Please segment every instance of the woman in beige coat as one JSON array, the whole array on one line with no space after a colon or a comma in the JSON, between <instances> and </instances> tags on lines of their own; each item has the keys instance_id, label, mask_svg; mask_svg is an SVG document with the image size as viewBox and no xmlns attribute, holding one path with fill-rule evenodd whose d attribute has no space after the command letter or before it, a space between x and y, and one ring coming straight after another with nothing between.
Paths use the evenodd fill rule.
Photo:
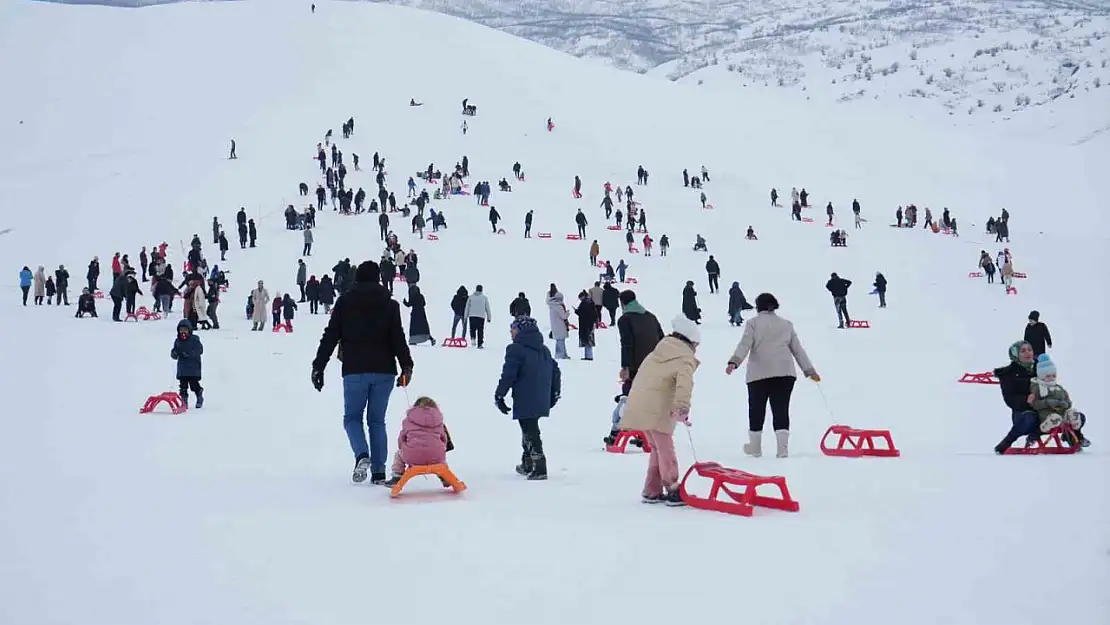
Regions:
<instances>
[{"instance_id":1,"label":"woman in beige coat","mask_svg":"<svg viewBox=\"0 0 1110 625\"><path fill-rule=\"evenodd\" d=\"M665 503L671 506L684 506L678 490L679 472L673 436L676 423L689 424L688 418L693 388L693 376L700 363L694 356L700 340L700 333L695 323L680 314L672 322L672 334L662 339L641 364L633 381L619 426L621 429L642 431L651 447L648 469L642 495L643 503Z\"/></svg>"},{"instance_id":2,"label":"woman in beige coat","mask_svg":"<svg viewBox=\"0 0 1110 625\"><path fill-rule=\"evenodd\" d=\"M263 281L259 280L257 284L257 288L251 292L253 305L252 324L252 331L262 331L265 326L269 309L270 297L267 290L264 287Z\"/></svg>"},{"instance_id":3,"label":"woman in beige coat","mask_svg":"<svg viewBox=\"0 0 1110 625\"><path fill-rule=\"evenodd\" d=\"M35 305L42 305L45 297L45 290L46 276L43 266L39 266L33 276L33 301Z\"/></svg>"},{"instance_id":4,"label":"woman in beige coat","mask_svg":"<svg viewBox=\"0 0 1110 625\"><path fill-rule=\"evenodd\" d=\"M730 375L747 359L748 363L746 378L748 390L749 418L749 441L743 448L745 453L754 457L761 457L761 443L767 403L770 402L777 442L777 457L785 458L788 454L789 426L789 404L796 377L795 360L807 377L815 381L820 379L802 346L791 322L778 316L775 312L779 306L777 299L770 293L762 293L755 300L757 316L746 323L742 338L726 367L726 374Z\"/></svg>"}]
</instances>

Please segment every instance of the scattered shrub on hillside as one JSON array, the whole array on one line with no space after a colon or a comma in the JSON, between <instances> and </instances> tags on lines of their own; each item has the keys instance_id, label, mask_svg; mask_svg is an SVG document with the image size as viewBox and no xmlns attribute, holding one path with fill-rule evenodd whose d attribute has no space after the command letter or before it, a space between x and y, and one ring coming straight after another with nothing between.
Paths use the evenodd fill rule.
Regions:
<instances>
[{"instance_id":1,"label":"scattered shrub on hillside","mask_svg":"<svg viewBox=\"0 0 1110 625\"><path fill-rule=\"evenodd\" d=\"M926 84L931 86L934 82L934 77L931 73L927 78L926 80Z\"/></svg>"},{"instance_id":2,"label":"scattered shrub on hillside","mask_svg":"<svg viewBox=\"0 0 1110 625\"><path fill-rule=\"evenodd\" d=\"M984 102L982 99L978 99L977 102L977 106L978 108L982 108L984 106Z\"/></svg>"},{"instance_id":3,"label":"scattered shrub on hillside","mask_svg":"<svg viewBox=\"0 0 1110 625\"><path fill-rule=\"evenodd\" d=\"M946 78L951 78L954 74L954 70L951 68L946 68L943 70Z\"/></svg>"},{"instance_id":4,"label":"scattered shrub on hillside","mask_svg":"<svg viewBox=\"0 0 1110 625\"><path fill-rule=\"evenodd\" d=\"M1035 39L1030 45L1031 50L1037 50L1040 44L1040 40L1039 39Z\"/></svg>"},{"instance_id":5,"label":"scattered shrub on hillside","mask_svg":"<svg viewBox=\"0 0 1110 625\"><path fill-rule=\"evenodd\" d=\"M1104 59L1101 63L1101 67L1103 68L1107 68L1108 64L1108 60L1106 59Z\"/></svg>"},{"instance_id":6,"label":"scattered shrub on hillside","mask_svg":"<svg viewBox=\"0 0 1110 625\"><path fill-rule=\"evenodd\" d=\"M1101 81L1099 77L1097 77L1093 79L1093 84L1095 88L1099 88L1101 85Z\"/></svg>"},{"instance_id":7,"label":"scattered shrub on hillside","mask_svg":"<svg viewBox=\"0 0 1110 625\"><path fill-rule=\"evenodd\" d=\"M893 62L889 69L890 73L897 73L901 65L897 62Z\"/></svg>"},{"instance_id":8,"label":"scattered shrub on hillside","mask_svg":"<svg viewBox=\"0 0 1110 625\"><path fill-rule=\"evenodd\" d=\"M981 56L984 52L982 49L977 49L974 53L973 58L977 58Z\"/></svg>"},{"instance_id":9,"label":"scattered shrub on hillside","mask_svg":"<svg viewBox=\"0 0 1110 625\"><path fill-rule=\"evenodd\" d=\"M1000 93L1005 90L1006 84L1004 81L995 81L992 86L996 92Z\"/></svg>"},{"instance_id":10,"label":"scattered shrub on hillside","mask_svg":"<svg viewBox=\"0 0 1110 625\"><path fill-rule=\"evenodd\" d=\"M910 53L909 58L912 60L917 60L918 56L917 50L913 49Z\"/></svg>"},{"instance_id":11,"label":"scattered shrub on hillside","mask_svg":"<svg viewBox=\"0 0 1110 625\"><path fill-rule=\"evenodd\" d=\"M1003 108L1001 104L997 104L992 111L997 113L1003 111Z\"/></svg>"}]
</instances>

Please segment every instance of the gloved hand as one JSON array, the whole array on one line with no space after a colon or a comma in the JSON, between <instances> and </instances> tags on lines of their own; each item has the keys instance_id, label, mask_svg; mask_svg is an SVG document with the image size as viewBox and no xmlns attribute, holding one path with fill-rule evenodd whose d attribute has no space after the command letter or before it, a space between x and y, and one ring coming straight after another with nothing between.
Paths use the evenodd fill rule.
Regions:
<instances>
[{"instance_id":1,"label":"gloved hand","mask_svg":"<svg viewBox=\"0 0 1110 625\"><path fill-rule=\"evenodd\" d=\"M688 426L691 425L689 421L689 408L676 408L671 410L670 415L672 419L679 423L682 423Z\"/></svg>"},{"instance_id":2,"label":"gloved hand","mask_svg":"<svg viewBox=\"0 0 1110 625\"><path fill-rule=\"evenodd\" d=\"M403 369L400 376L397 379L396 383L396 387L406 387L411 383L412 373L412 369Z\"/></svg>"},{"instance_id":3,"label":"gloved hand","mask_svg":"<svg viewBox=\"0 0 1110 625\"><path fill-rule=\"evenodd\" d=\"M313 386L318 392L323 390L324 384L324 371L313 367L311 375L311 381Z\"/></svg>"},{"instance_id":4,"label":"gloved hand","mask_svg":"<svg viewBox=\"0 0 1110 625\"><path fill-rule=\"evenodd\" d=\"M495 405L502 414L507 415L511 413L511 408L505 403L505 399L502 397L495 397Z\"/></svg>"},{"instance_id":5,"label":"gloved hand","mask_svg":"<svg viewBox=\"0 0 1110 625\"><path fill-rule=\"evenodd\" d=\"M816 383L818 383L822 380L818 373L814 370L807 371L809 372L804 372L807 378Z\"/></svg>"}]
</instances>

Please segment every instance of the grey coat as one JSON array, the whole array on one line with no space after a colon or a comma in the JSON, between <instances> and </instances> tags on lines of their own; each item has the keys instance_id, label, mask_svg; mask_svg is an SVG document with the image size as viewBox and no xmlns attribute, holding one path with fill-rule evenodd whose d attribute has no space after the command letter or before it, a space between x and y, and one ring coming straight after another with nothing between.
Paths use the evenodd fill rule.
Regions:
<instances>
[{"instance_id":1,"label":"grey coat","mask_svg":"<svg viewBox=\"0 0 1110 625\"><path fill-rule=\"evenodd\" d=\"M306 228L303 232L304 239L304 243L308 244L312 244L314 241L313 229Z\"/></svg>"},{"instance_id":2,"label":"grey coat","mask_svg":"<svg viewBox=\"0 0 1110 625\"><path fill-rule=\"evenodd\" d=\"M464 317L469 318L475 317L484 318L487 322L490 321L492 316L488 299L483 292L476 292L467 299Z\"/></svg>"},{"instance_id":3,"label":"grey coat","mask_svg":"<svg viewBox=\"0 0 1110 625\"><path fill-rule=\"evenodd\" d=\"M738 367L747 359L746 381L751 382L774 377L797 377L795 360L807 377L813 375L815 370L798 338L792 323L771 311L765 311L759 313L745 324L744 334L728 363Z\"/></svg>"},{"instance_id":4,"label":"grey coat","mask_svg":"<svg viewBox=\"0 0 1110 625\"><path fill-rule=\"evenodd\" d=\"M549 309L549 316L552 340L564 340L568 338L569 334L569 329L566 321L569 319L569 314L564 305L564 297L561 292L557 292L553 295L549 295L546 299L546 303Z\"/></svg>"},{"instance_id":5,"label":"grey coat","mask_svg":"<svg viewBox=\"0 0 1110 625\"><path fill-rule=\"evenodd\" d=\"M299 263L296 278L296 284L302 285L307 283L307 266L303 263ZM304 232L308 232L307 230Z\"/></svg>"}]
</instances>

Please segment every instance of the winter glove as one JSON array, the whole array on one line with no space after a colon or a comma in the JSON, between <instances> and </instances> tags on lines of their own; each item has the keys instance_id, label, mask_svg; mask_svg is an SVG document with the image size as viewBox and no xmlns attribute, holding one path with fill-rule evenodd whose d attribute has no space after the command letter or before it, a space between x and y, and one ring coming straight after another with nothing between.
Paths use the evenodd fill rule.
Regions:
<instances>
[{"instance_id":1,"label":"winter glove","mask_svg":"<svg viewBox=\"0 0 1110 625\"><path fill-rule=\"evenodd\" d=\"M311 376L312 385L318 392L323 390L324 384L324 371L313 367L312 371Z\"/></svg>"},{"instance_id":2,"label":"winter glove","mask_svg":"<svg viewBox=\"0 0 1110 625\"><path fill-rule=\"evenodd\" d=\"M412 369L403 369L400 376L397 379L396 383L396 387L406 387L411 383L412 373Z\"/></svg>"},{"instance_id":3,"label":"winter glove","mask_svg":"<svg viewBox=\"0 0 1110 625\"><path fill-rule=\"evenodd\" d=\"M511 411L511 408L506 404L504 398L495 396L495 405L500 412L504 415L508 415Z\"/></svg>"},{"instance_id":4,"label":"winter glove","mask_svg":"<svg viewBox=\"0 0 1110 625\"><path fill-rule=\"evenodd\" d=\"M670 413L671 418L677 422L682 423L688 426L691 425L689 421L689 408L673 408Z\"/></svg>"},{"instance_id":5,"label":"winter glove","mask_svg":"<svg viewBox=\"0 0 1110 625\"><path fill-rule=\"evenodd\" d=\"M818 383L822 380L818 373L814 370L811 370L804 373L808 379L812 380L813 382Z\"/></svg>"}]
</instances>

